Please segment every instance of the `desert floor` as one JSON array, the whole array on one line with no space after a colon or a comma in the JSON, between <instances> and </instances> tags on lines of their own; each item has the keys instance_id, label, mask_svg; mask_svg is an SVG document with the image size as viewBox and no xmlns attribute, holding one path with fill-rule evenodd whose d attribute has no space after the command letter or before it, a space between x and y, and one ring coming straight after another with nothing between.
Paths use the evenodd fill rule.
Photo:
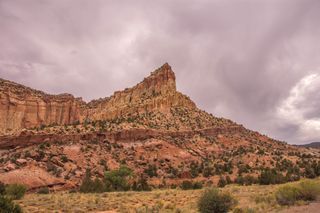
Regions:
<instances>
[{"instance_id":1,"label":"desert floor","mask_svg":"<svg viewBox=\"0 0 320 213\"><path fill-rule=\"evenodd\" d=\"M21 200L17 201L21 206L25 212L125 212L132 213L163 212L185 212L190 213L197 212L197 201L204 189L196 190L166 189L168 190L156 190L149 192L116 192L97 194L86 194L62 192L43 195L37 194L28 194ZM291 207L283 207L278 205L275 199L274 193L280 185L275 185L263 186L257 185L247 186L229 185L222 189L222 191L231 193L238 201L236 208L247 210L242 212L319 212L320 206L320 202L315 202L310 204L303 202L299 203L295 206ZM320 183L320 179L316 180Z\"/></svg>"}]
</instances>

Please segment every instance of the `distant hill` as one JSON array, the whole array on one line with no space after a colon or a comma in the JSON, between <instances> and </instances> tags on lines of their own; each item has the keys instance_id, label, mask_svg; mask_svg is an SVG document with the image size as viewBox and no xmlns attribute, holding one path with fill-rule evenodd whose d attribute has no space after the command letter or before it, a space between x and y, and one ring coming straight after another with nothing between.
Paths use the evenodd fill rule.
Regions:
<instances>
[{"instance_id":1,"label":"distant hill","mask_svg":"<svg viewBox=\"0 0 320 213\"><path fill-rule=\"evenodd\" d=\"M308 148L310 147L311 148L315 148L320 149L320 142L314 142L310 143L301 145L300 146Z\"/></svg>"}]
</instances>

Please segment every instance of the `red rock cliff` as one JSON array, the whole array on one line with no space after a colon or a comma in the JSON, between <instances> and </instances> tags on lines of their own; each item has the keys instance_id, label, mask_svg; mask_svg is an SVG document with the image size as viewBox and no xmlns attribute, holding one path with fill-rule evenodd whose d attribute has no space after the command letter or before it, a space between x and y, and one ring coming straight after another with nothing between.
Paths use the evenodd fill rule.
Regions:
<instances>
[{"instance_id":1,"label":"red rock cliff","mask_svg":"<svg viewBox=\"0 0 320 213\"><path fill-rule=\"evenodd\" d=\"M60 125L72 123L80 119L80 107L83 103L81 99L77 99L68 94L54 95L49 95L44 93L6 80L0 79L0 133L17 130L25 128L37 127L41 125L58 124Z\"/></svg>"},{"instance_id":2,"label":"red rock cliff","mask_svg":"<svg viewBox=\"0 0 320 213\"><path fill-rule=\"evenodd\" d=\"M116 92L110 97L92 101L87 104L83 102L81 98L75 98L70 94L51 95L5 80L0 80L0 134L13 130L18 130L24 128L38 127L43 124L45 125L56 124L60 125L69 124L78 121L82 121L87 118L91 120L95 120L112 119L124 115L135 113L145 113L153 111L157 111L165 113L170 111L172 107L180 106L186 108L195 109L196 105L186 96L176 91L176 87L175 74L167 63L151 73L151 75L135 86L131 88Z\"/></svg>"},{"instance_id":3,"label":"red rock cliff","mask_svg":"<svg viewBox=\"0 0 320 213\"><path fill-rule=\"evenodd\" d=\"M157 110L163 112L168 112L172 106L183 106L189 108L196 108L196 105L186 96L176 91L176 86L175 75L169 64L166 63L158 69L151 73L151 75L135 86L120 92L115 92L114 95L108 98L93 101L88 104L89 108L89 118L94 120L99 119L111 119L121 115L135 113L144 113Z\"/></svg>"}]
</instances>

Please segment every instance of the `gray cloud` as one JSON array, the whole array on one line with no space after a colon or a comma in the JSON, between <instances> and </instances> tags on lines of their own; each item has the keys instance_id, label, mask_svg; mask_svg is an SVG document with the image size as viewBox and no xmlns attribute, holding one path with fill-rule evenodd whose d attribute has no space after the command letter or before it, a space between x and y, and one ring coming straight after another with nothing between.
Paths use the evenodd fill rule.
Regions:
<instances>
[{"instance_id":1,"label":"gray cloud","mask_svg":"<svg viewBox=\"0 0 320 213\"><path fill-rule=\"evenodd\" d=\"M242 0L156 1L62 0L53 1L47 0L0 0L0 77L12 80L52 93L68 92L83 97L87 100L111 95L113 91L122 89L138 82L151 71L165 62L169 62L176 72L178 89L190 96L202 108L220 117L224 116L273 137L293 143L302 143L314 140L320 140L319 83L318 76L301 90L304 80L320 74L320 47L319 38L320 2L316 0Z\"/></svg>"}]
</instances>

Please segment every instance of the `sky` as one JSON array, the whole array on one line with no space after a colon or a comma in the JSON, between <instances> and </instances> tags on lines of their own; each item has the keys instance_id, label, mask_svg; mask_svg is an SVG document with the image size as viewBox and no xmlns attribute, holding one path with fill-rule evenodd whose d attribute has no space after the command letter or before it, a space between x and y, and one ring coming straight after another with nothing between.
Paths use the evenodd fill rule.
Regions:
<instances>
[{"instance_id":1,"label":"sky","mask_svg":"<svg viewBox=\"0 0 320 213\"><path fill-rule=\"evenodd\" d=\"M178 90L191 97L199 107L219 117L228 118L271 137L293 144L301 144L320 140L320 0L153 0L53 0L0 0L0 78L11 80L52 94L63 93L70 93L87 101L98 98L110 96L114 91L133 86L162 64L168 62L176 73Z\"/></svg>"}]
</instances>

